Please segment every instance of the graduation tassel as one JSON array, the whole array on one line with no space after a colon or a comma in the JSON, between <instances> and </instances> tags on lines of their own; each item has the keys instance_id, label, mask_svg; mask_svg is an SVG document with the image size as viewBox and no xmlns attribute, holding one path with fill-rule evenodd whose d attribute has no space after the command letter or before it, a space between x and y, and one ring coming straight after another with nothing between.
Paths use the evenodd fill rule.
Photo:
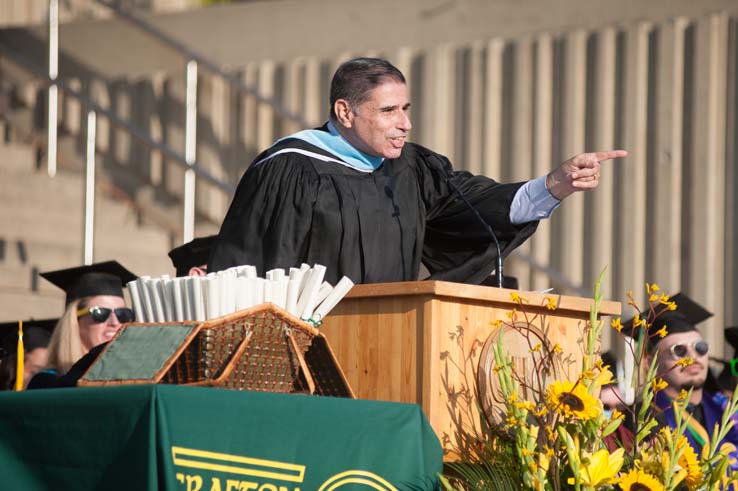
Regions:
<instances>
[{"instance_id":1,"label":"graduation tassel","mask_svg":"<svg viewBox=\"0 0 738 491\"><path fill-rule=\"evenodd\" d=\"M25 351L24 353L23 330L23 321L19 321L18 332L17 355L17 366L16 371L15 390L20 392L23 388L24 376L24 359Z\"/></svg>"}]
</instances>

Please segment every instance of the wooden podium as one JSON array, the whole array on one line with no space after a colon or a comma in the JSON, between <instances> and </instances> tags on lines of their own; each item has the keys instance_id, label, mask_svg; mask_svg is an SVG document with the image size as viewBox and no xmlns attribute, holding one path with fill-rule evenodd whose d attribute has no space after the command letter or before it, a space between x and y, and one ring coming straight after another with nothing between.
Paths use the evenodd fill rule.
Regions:
<instances>
[{"instance_id":1,"label":"wooden podium","mask_svg":"<svg viewBox=\"0 0 738 491\"><path fill-rule=\"evenodd\" d=\"M588 325L590 308L594 302L589 299L436 281L413 282L357 285L327 317L320 329L329 341L357 398L420 404L440 440L448 457L453 457L463 446L461 433L478 424L479 416L473 396L480 355L485 342L499 330L491 325L496 321L510 322L509 312L518 306L511 294L517 293L526 300L524 311L530 316L538 314L533 324L551 344L558 343L562 349L566 360L564 378L575 378L580 372L583 349L582 331ZM528 343L505 335L505 341L513 357L520 356L522 365L529 348ZM600 316L620 315L621 303L604 301L600 309ZM544 306L553 299L558 307L551 311Z\"/></svg>"}]
</instances>

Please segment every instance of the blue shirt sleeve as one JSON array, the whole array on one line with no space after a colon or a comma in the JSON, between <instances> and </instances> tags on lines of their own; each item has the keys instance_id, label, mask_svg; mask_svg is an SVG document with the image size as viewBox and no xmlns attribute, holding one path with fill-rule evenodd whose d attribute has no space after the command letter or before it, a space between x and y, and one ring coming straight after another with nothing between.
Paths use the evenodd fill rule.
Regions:
<instances>
[{"instance_id":1,"label":"blue shirt sleeve","mask_svg":"<svg viewBox=\"0 0 738 491\"><path fill-rule=\"evenodd\" d=\"M513 224L519 224L542 219L549 218L553 211L560 205L561 201L552 196L546 187L545 183L546 179L546 174L526 183L518 190L513 199L510 210L510 219Z\"/></svg>"}]
</instances>

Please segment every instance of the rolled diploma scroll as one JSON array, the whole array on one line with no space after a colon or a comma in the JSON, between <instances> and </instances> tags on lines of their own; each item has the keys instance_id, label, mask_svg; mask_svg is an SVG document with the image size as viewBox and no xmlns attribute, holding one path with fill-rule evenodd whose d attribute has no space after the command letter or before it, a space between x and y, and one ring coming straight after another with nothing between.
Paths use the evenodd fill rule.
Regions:
<instances>
[{"instance_id":1,"label":"rolled diploma scroll","mask_svg":"<svg viewBox=\"0 0 738 491\"><path fill-rule=\"evenodd\" d=\"M185 299L184 291L185 287L184 285L185 277L179 277L173 279L171 283L173 307L174 315L173 320L178 321L184 321L185 320L184 297Z\"/></svg>"},{"instance_id":2,"label":"rolled diploma scroll","mask_svg":"<svg viewBox=\"0 0 738 491\"><path fill-rule=\"evenodd\" d=\"M148 291L148 282L151 278L148 276L140 276L138 282L139 280L139 289L144 308L146 322L155 322L155 320L152 303Z\"/></svg>"},{"instance_id":3,"label":"rolled diploma scroll","mask_svg":"<svg viewBox=\"0 0 738 491\"><path fill-rule=\"evenodd\" d=\"M201 277L192 277L187 283L191 284L193 294L192 301L193 299L192 306L194 310L194 320L199 321L207 320L205 314L205 308L203 298Z\"/></svg>"},{"instance_id":4,"label":"rolled diploma scroll","mask_svg":"<svg viewBox=\"0 0 738 491\"><path fill-rule=\"evenodd\" d=\"M237 277L256 278L258 275L255 266L251 265L244 265L235 267L237 271Z\"/></svg>"},{"instance_id":5,"label":"rolled diploma scroll","mask_svg":"<svg viewBox=\"0 0 738 491\"><path fill-rule=\"evenodd\" d=\"M218 291L218 298L220 307L219 316L228 315L236 311L235 302L235 297L236 293L234 289L234 283L236 271L234 270L228 270L217 273Z\"/></svg>"},{"instance_id":6,"label":"rolled diploma scroll","mask_svg":"<svg viewBox=\"0 0 738 491\"><path fill-rule=\"evenodd\" d=\"M272 282L272 302L279 307L283 309L287 308L286 307L287 293L288 282L287 278L283 276L281 279Z\"/></svg>"},{"instance_id":7,"label":"rolled diploma scroll","mask_svg":"<svg viewBox=\"0 0 738 491\"><path fill-rule=\"evenodd\" d=\"M167 275L163 275L160 282L157 283L157 290L159 295L162 300L164 311L164 321L169 321L173 320L173 305L171 299L171 278Z\"/></svg>"},{"instance_id":8,"label":"rolled diploma scroll","mask_svg":"<svg viewBox=\"0 0 738 491\"><path fill-rule=\"evenodd\" d=\"M207 274L202 280L202 293L204 301L206 319L213 319L220 316L220 301L218 297L218 282L216 274Z\"/></svg>"},{"instance_id":9,"label":"rolled diploma scroll","mask_svg":"<svg viewBox=\"0 0 738 491\"><path fill-rule=\"evenodd\" d=\"M146 322L138 284L138 280L128 282L127 286L131 300L132 305L136 318L137 322Z\"/></svg>"},{"instance_id":10,"label":"rolled diploma scroll","mask_svg":"<svg viewBox=\"0 0 738 491\"><path fill-rule=\"evenodd\" d=\"M300 283L300 279L290 279L288 281L285 310L298 318L299 314L296 309L297 305L298 296Z\"/></svg>"},{"instance_id":11,"label":"rolled diploma scroll","mask_svg":"<svg viewBox=\"0 0 738 491\"><path fill-rule=\"evenodd\" d=\"M312 301L310 305L306 305L305 309L303 311L303 318L308 319L313 318L313 313L315 309L323 300L329 296L333 289L330 283L324 281L321 285L318 294ZM309 310L309 316L307 313Z\"/></svg>"},{"instance_id":12,"label":"rolled diploma scroll","mask_svg":"<svg viewBox=\"0 0 738 491\"><path fill-rule=\"evenodd\" d=\"M309 319L312 314L313 309L315 305L315 300L319 293L320 287L322 284L326 269L325 266L319 265L315 265L311 272L309 277L306 282L305 287L299 298L297 309L301 312L300 317L304 319Z\"/></svg>"},{"instance_id":13,"label":"rolled diploma scroll","mask_svg":"<svg viewBox=\"0 0 738 491\"><path fill-rule=\"evenodd\" d=\"M253 305L251 298L251 293L249 287L249 278L242 276L236 277L234 282L236 295L236 309L240 311L248 308Z\"/></svg>"},{"instance_id":14,"label":"rolled diploma scroll","mask_svg":"<svg viewBox=\"0 0 738 491\"><path fill-rule=\"evenodd\" d=\"M314 312L312 317L314 321L320 321L325 318L328 314L346 294L350 291L354 284L348 277L343 276L333 289L330 294L318 307Z\"/></svg>"},{"instance_id":15,"label":"rolled diploma scroll","mask_svg":"<svg viewBox=\"0 0 738 491\"><path fill-rule=\"evenodd\" d=\"M164 322L165 320L164 310L163 306L162 299L159 295L159 284L162 281L158 278L153 278L147 281L147 287L154 315L154 322Z\"/></svg>"},{"instance_id":16,"label":"rolled diploma scroll","mask_svg":"<svg viewBox=\"0 0 738 491\"><path fill-rule=\"evenodd\" d=\"M258 305L264 302L264 289L265 279L256 277L252 279L252 292L254 305Z\"/></svg>"},{"instance_id":17,"label":"rolled diploma scroll","mask_svg":"<svg viewBox=\"0 0 738 491\"><path fill-rule=\"evenodd\" d=\"M195 320L194 294L192 285L192 281L193 277L184 277L182 285L183 303L183 313L186 320Z\"/></svg>"}]
</instances>

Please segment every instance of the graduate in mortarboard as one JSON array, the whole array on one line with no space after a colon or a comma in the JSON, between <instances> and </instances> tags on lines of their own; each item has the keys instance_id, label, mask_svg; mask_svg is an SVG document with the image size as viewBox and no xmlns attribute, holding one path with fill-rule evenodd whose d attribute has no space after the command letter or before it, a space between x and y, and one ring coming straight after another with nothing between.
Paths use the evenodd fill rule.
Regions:
<instances>
[{"instance_id":1,"label":"graduate in mortarboard","mask_svg":"<svg viewBox=\"0 0 738 491\"><path fill-rule=\"evenodd\" d=\"M23 329L23 341L24 359L22 364L23 370L23 379L22 388L26 388L31 378L38 372L46 367L48 360L48 347L53 329L59 319L31 319L22 321ZM19 365L17 357L19 338L18 331L19 321L0 323L0 390L10 390L16 386L16 380Z\"/></svg>"},{"instance_id":2,"label":"graduate in mortarboard","mask_svg":"<svg viewBox=\"0 0 738 491\"><path fill-rule=\"evenodd\" d=\"M708 445L715 425L720 423L728 400L721 391L710 390L707 385L709 370L708 364L709 346L696 326L713 315L684 294L677 294L670 299L676 303L676 310L662 312L652 323L647 341L649 357L657 355L657 376L662 378L669 386L655 394L654 403L662 412L655 417L662 424L674 428L676 424L673 403L682 390L692 391L688 404L682 417L687 423L686 436L697 455L701 455L702 449ZM721 444L732 455L731 466L738 470L738 428L733 427ZM686 359L693 361L685 366L679 362ZM731 416L738 422L738 415Z\"/></svg>"},{"instance_id":3,"label":"graduate in mortarboard","mask_svg":"<svg viewBox=\"0 0 738 491\"><path fill-rule=\"evenodd\" d=\"M209 236L196 238L191 241L172 249L168 254L176 271L176 277L193 276L205 276L207 273L207 264L211 249L212 244L217 236L211 235Z\"/></svg>"},{"instance_id":4,"label":"graduate in mortarboard","mask_svg":"<svg viewBox=\"0 0 738 491\"><path fill-rule=\"evenodd\" d=\"M46 369L35 375L29 384L28 389L59 387L60 377L68 371L73 364L93 348L112 339L122 324L134 321L134 312L126 306L123 293L123 286L138 277L115 261L109 261L85 266L43 273L42 277L64 290L66 294L64 315L60 319L55 328L49 344L49 357Z\"/></svg>"}]
</instances>

